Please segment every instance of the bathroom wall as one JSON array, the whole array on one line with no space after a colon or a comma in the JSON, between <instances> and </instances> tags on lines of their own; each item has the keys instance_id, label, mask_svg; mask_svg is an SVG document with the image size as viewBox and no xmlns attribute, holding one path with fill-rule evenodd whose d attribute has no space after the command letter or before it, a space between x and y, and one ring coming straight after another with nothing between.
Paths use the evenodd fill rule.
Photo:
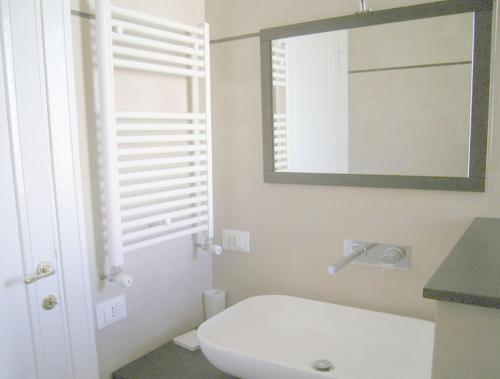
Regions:
<instances>
[{"instance_id":1,"label":"bathroom wall","mask_svg":"<svg viewBox=\"0 0 500 379\"><path fill-rule=\"evenodd\" d=\"M88 18L73 15L72 19L77 99L83 176L92 289L94 302L98 303L122 293L126 294L128 318L97 332L96 338L101 378L109 378L112 371L165 343L174 337L199 325L203 321L202 290L212 287L212 258L206 254L195 254L191 236L126 254L124 270L134 278L134 285L125 290L99 280L104 264L101 212L98 183L98 148L96 123L98 119L97 80L94 62L94 21ZM119 71L116 76L117 107L122 109L180 111L186 110L187 82L179 78L162 79L155 75ZM113 4L182 22L198 24L204 21L204 0L112 0ZM93 6L85 1L72 0L72 9L93 13Z\"/></svg>"},{"instance_id":2,"label":"bathroom wall","mask_svg":"<svg viewBox=\"0 0 500 379\"><path fill-rule=\"evenodd\" d=\"M252 253L225 252L222 256L214 258L214 278L216 286L227 289L229 302L234 303L247 297L267 293L288 294L433 320L435 311L435 302L421 298L422 288L471 222L475 216L500 217L500 143L497 130L500 126L498 115L492 115L486 193L463 193L457 192L270 184L263 183L259 40L253 37L212 44L215 212L216 236L220 236L223 227L250 231ZM206 0L207 18L212 28L212 40L256 32L262 28L349 14L358 11L358 2L351 0ZM327 266L342 256L342 242L345 238L412 246L412 271L392 271L352 265L335 277L326 274ZM427 2L421 1L370 0L370 7L380 9ZM494 64L493 82L496 93L500 91L500 58L497 54ZM500 110L500 102L497 98L490 108Z\"/></svg>"},{"instance_id":3,"label":"bathroom wall","mask_svg":"<svg viewBox=\"0 0 500 379\"><path fill-rule=\"evenodd\" d=\"M498 358L498 352L500 348L500 311L491 308L440 301L437 305L437 319L434 344L432 379L459 379L482 378L496 378L500 369L500 362Z\"/></svg>"},{"instance_id":4,"label":"bathroom wall","mask_svg":"<svg viewBox=\"0 0 500 379\"><path fill-rule=\"evenodd\" d=\"M471 65L467 64L383 71L351 72L361 70L369 70L392 67L471 61L473 44L473 16L469 13L373 26L349 30L349 125L350 151L349 168L351 173L436 176L466 176L468 171L469 126L471 102L470 96L471 84Z\"/></svg>"}]
</instances>

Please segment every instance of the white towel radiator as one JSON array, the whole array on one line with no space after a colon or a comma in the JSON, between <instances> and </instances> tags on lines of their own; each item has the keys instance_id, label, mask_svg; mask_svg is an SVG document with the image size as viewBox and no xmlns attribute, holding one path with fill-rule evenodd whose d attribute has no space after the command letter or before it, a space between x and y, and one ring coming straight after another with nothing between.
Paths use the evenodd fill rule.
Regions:
<instances>
[{"instance_id":1,"label":"white towel radiator","mask_svg":"<svg viewBox=\"0 0 500 379\"><path fill-rule=\"evenodd\" d=\"M199 27L166 20L111 5L109 0L98 0L96 6L102 135L103 139L103 184L105 208L106 247L110 260L111 274L107 276L110 280L116 280L124 261L124 253L156 244L179 237L201 233L210 241L213 236L213 201L212 190L209 33L208 23ZM160 74L188 77L191 92L189 112L184 113L128 111L124 109L116 110L115 103L114 72L115 68L152 72ZM130 285L126 279L124 285Z\"/></svg>"},{"instance_id":2,"label":"white towel radiator","mask_svg":"<svg viewBox=\"0 0 500 379\"><path fill-rule=\"evenodd\" d=\"M288 165L288 140L287 123L286 100L286 45L282 40L273 41L272 48L272 79L275 102L273 121L274 164L274 171L279 172L287 171Z\"/></svg>"}]
</instances>

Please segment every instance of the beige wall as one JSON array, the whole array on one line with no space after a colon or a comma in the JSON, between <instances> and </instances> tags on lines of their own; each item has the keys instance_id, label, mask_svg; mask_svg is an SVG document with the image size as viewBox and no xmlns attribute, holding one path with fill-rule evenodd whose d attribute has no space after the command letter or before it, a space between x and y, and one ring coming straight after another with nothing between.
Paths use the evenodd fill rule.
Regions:
<instances>
[{"instance_id":1,"label":"beige wall","mask_svg":"<svg viewBox=\"0 0 500 379\"><path fill-rule=\"evenodd\" d=\"M85 195L86 214L89 243L89 253L93 299L97 303L122 293L126 295L128 315L126 319L97 332L97 345L101 378L109 378L112 371L165 343L174 337L199 325L203 321L202 290L212 287L212 263L209 254L194 254L192 239L188 237L127 254L125 258L125 271L134 277L134 286L125 290L99 280L98 275L103 269L103 246L100 207L98 195L97 167L96 110L96 75L91 52L96 50L92 40L94 32L94 21L74 16L72 20L77 98ZM187 110L187 83L179 78L163 80L153 75L119 72L117 76L117 107L123 109L177 111ZM204 0L146 0L142 1L124 0L112 0L114 4L174 20L195 24L204 22ZM88 3L74 0L71 8L92 13L92 7Z\"/></svg>"},{"instance_id":2,"label":"beige wall","mask_svg":"<svg viewBox=\"0 0 500 379\"><path fill-rule=\"evenodd\" d=\"M499 352L500 348L500 310L461 304L442 302L438 302L437 309L437 317L434 347L433 372L432 379L439 379L498 378L500 370Z\"/></svg>"},{"instance_id":3,"label":"beige wall","mask_svg":"<svg viewBox=\"0 0 500 379\"><path fill-rule=\"evenodd\" d=\"M490 134L492 146L489 151L487 193L465 193L437 191L380 189L270 184L263 183L259 43L257 37L241 40L216 44L212 48L215 210L216 236L220 236L223 227L250 231L252 253L248 254L228 252L214 259L215 286L227 289L230 303L255 295L267 293L288 294L434 320L435 302L421 298L422 288L475 216L500 217L500 147L497 133ZM348 0L207 0L207 17L212 29L212 39L256 32L261 28L354 13L359 2ZM351 239L409 245L413 250L411 271L380 271L371 267L351 266L335 277L327 276L326 269L328 265L342 256L341 248L343 239ZM378 9L401 6L403 2L394 0L370 1L371 6ZM494 81L497 93L500 89L500 58L496 55ZM496 118L494 130L500 127L500 120ZM500 107L497 99L496 110Z\"/></svg>"},{"instance_id":4,"label":"beige wall","mask_svg":"<svg viewBox=\"0 0 500 379\"><path fill-rule=\"evenodd\" d=\"M370 174L467 177L469 140L471 73L471 65L456 65L458 66L430 67L421 69L384 71L353 74L349 75L349 172L356 174Z\"/></svg>"},{"instance_id":5,"label":"beige wall","mask_svg":"<svg viewBox=\"0 0 500 379\"><path fill-rule=\"evenodd\" d=\"M467 176L468 164L471 76L471 65L458 65L357 73L349 73L349 173L436 176ZM352 29L349 33L349 71L392 67L470 61L472 57L473 33L473 18L471 13L431 18Z\"/></svg>"}]
</instances>

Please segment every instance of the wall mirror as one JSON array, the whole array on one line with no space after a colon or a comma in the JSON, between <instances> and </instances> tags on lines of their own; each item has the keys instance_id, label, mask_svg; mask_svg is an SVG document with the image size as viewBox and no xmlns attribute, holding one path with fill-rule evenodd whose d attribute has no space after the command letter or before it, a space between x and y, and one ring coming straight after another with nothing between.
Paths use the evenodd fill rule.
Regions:
<instances>
[{"instance_id":1,"label":"wall mirror","mask_svg":"<svg viewBox=\"0 0 500 379\"><path fill-rule=\"evenodd\" d=\"M473 191L484 191L486 162L492 18L492 0L457 1L453 0L380 11L364 12L353 15L263 30L260 31L264 152L264 177L266 182Z\"/></svg>"}]
</instances>

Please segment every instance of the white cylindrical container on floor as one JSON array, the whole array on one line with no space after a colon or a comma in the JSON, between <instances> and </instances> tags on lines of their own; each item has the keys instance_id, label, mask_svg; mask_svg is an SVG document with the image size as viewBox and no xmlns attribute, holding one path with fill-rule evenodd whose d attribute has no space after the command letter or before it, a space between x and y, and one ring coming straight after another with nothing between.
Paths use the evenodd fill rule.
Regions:
<instances>
[{"instance_id":1,"label":"white cylindrical container on floor","mask_svg":"<svg viewBox=\"0 0 500 379\"><path fill-rule=\"evenodd\" d=\"M225 309L226 305L226 291L221 289L212 289L204 291L204 298L205 316L207 320L212 317L221 312Z\"/></svg>"}]
</instances>

